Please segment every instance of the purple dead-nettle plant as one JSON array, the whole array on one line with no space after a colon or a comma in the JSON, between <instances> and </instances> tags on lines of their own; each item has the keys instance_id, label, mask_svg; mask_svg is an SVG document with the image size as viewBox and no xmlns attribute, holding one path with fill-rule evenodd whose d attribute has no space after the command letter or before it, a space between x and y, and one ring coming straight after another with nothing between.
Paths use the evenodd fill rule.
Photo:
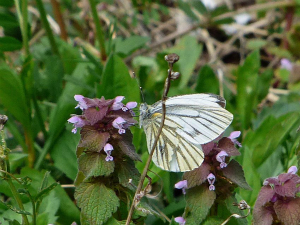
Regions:
<instances>
[{"instance_id":1,"label":"purple dead-nettle plant","mask_svg":"<svg viewBox=\"0 0 300 225\"><path fill-rule=\"evenodd\" d=\"M296 174L297 170L297 166L292 166L288 171L288 173L283 173L276 177L267 178L263 183L263 187L261 189L255 204L253 212L253 218L255 224L280 224L299 225L300 217L300 177Z\"/></svg>"},{"instance_id":2,"label":"purple dead-nettle plant","mask_svg":"<svg viewBox=\"0 0 300 225\"><path fill-rule=\"evenodd\" d=\"M101 224L108 220L114 214L119 216L123 213L116 213L122 201L126 206L128 196L132 195L138 182L140 175L134 164L134 160L140 160L139 156L135 151L132 141L132 135L129 128L138 122L134 119L132 109L138 106L136 102L123 103L125 97L119 96L114 99L105 100L104 97L91 99L80 95L75 95L75 99L78 103L76 107L82 109L82 115L72 115L68 122L72 123L74 127L72 131L74 134L80 130L80 140L77 147L78 167L78 172L75 184L76 188L75 193L75 197L77 204L81 209L82 218L85 218L85 222L92 224ZM91 207L96 210L90 211ZM127 182L131 179L131 183ZM123 218L115 218L120 220Z\"/></svg>"},{"instance_id":3,"label":"purple dead-nettle plant","mask_svg":"<svg viewBox=\"0 0 300 225\"><path fill-rule=\"evenodd\" d=\"M235 160L230 157L241 155L235 145L242 146L236 139L242 134L238 131L233 131L229 137L220 137L214 142L212 142L202 145L202 147L205 157L201 166L191 171L184 173L183 180L177 183L175 187L179 188L183 187L187 204L187 205L184 215L187 224L200 223L208 215L210 208L214 205L216 198L220 201L224 201L228 198L232 198L235 188L238 186L245 189L251 190L245 179L243 170L240 164ZM200 214L198 213L199 207L203 209L202 217L196 216ZM183 181L186 182L184 186ZM203 204L206 206L203 208Z\"/></svg>"}]
</instances>

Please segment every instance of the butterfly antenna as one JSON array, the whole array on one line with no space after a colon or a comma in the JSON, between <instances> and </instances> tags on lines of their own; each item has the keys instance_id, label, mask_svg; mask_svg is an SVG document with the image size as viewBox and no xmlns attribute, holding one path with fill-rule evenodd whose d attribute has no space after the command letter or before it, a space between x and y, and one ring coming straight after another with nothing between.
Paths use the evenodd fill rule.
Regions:
<instances>
[{"instance_id":1,"label":"butterfly antenna","mask_svg":"<svg viewBox=\"0 0 300 225\"><path fill-rule=\"evenodd\" d=\"M145 100L142 87L141 86L139 80L136 75L134 71L133 74L133 76L135 79L139 87L140 91L140 93L142 100L143 104L145 101Z\"/></svg>"}]
</instances>

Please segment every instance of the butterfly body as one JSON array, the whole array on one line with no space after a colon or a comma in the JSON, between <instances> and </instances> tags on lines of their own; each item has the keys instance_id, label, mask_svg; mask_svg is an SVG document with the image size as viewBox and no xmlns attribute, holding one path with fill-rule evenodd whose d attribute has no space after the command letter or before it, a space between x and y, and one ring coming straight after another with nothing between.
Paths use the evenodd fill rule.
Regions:
<instances>
[{"instance_id":1,"label":"butterfly body","mask_svg":"<svg viewBox=\"0 0 300 225\"><path fill-rule=\"evenodd\" d=\"M233 118L231 113L224 109L226 103L224 98L213 94L193 94L189 95L182 95L168 98L165 102L166 108L165 122L152 158L153 162L159 167L165 170L177 172L180 171L189 171L198 167L202 164L204 157L201 145L212 141L218 137L230 124ZM146 134L148 151L151 151L153 143L158 133L162 116L162 102L158 101L152 105L141 104L140 109L140 124L143 128Z\"/></svg>"}]
</instances>

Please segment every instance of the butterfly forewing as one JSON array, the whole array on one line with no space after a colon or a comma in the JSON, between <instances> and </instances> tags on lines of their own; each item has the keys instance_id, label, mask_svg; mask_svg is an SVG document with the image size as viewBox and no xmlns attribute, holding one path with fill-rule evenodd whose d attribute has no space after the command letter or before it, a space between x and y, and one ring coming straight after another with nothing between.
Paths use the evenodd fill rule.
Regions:
<instances>
[{"instance_id":1,"label":"butterfly forewing","mask_svg":"<svg viewBox=\"0 0 300 225\"><path fill-rule=\"evenodd\" d=\"M225 100L219 96L211 94L195 94L191 95L185 95L168 98L166 101L166 114L164 126L152 158L155 164L165 170L174 171L189 171L200 166L202 164L204 156L201 145L214 140L229 126L233 118L232 114L223 108L225 105ZM148 151L150 151L158 132L162 116L162 105L160 100L151 106L142 105L141 108L140 122L144 129L146 134Z\"/></svg>"}]
</instances>

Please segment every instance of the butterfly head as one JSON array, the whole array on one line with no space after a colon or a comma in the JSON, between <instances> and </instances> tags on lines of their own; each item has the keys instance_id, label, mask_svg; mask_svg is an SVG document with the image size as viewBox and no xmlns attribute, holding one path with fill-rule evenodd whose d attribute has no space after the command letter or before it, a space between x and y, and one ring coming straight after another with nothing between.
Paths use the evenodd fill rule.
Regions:
<instances>
[{"instance_id":1,"label":"butterfly head","mask_svg":"<svg viewBox=\"0 0 300 225\"><path fill-rule=\"evenodd\" d=\"M145 119L148 111L148 107L149 108L147 104L146 103L142 103L140 106L140 114L139 119L140 127L142 127L144 119Z\"/></svg>"}]
</instances>

